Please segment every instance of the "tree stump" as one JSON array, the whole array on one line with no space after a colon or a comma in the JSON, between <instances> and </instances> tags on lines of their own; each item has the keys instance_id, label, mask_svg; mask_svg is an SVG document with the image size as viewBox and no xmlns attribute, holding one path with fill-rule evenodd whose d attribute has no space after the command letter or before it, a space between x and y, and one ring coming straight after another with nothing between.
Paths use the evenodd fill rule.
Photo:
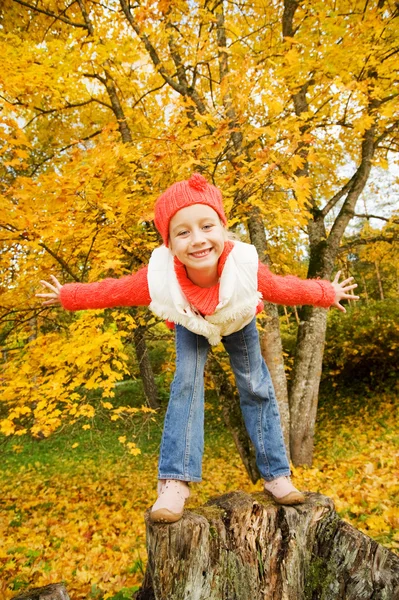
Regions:
<instances>
[{"instance_id":1,"label":"tree stump","mask_svg":"<svg viewBox=\"0 0 399 600\"><path fill-rule=\"evenodd\" d=\"M13 597L13 600L70 600L69 596L63 584L51 584L46 586L26 591L19 595Z\"/></svg>"},{"instance_id":2,"label":"tree stump","mask_svg":"<svg viewBox=\"0 0 399 600\"><path fill-rule=\"evenodd\" d=\"M185 512L181 521L171 525L151 524L146 514L148 565L143 586L135 596L136 600L332 600L338 599L357 600L399 600L399 557L389 551L338 517L331 499L319 494L307 493L307 503L294 507L278 506L262 493L251 495L241 492L233 492L213 499L201 508Z\"/></svg>"}]
</instances>

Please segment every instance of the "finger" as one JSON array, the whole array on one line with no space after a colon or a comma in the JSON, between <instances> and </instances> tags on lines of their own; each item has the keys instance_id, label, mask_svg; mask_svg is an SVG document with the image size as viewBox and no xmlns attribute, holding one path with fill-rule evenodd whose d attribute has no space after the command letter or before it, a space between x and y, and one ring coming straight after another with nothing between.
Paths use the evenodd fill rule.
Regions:
<instances>
[{"instance_id":1,"label":"finger","mask_svg":"<svg viewBox=\"0 0 399 600\"><path fill-rule=\"evenodd\" d=\"M338 283L341 273L341 270L339 270L335 276L334 281L333 279L333 283Z\"/></svg>"},{"instance_id":2,"label":"finger","mask_svg":"<svg viewBox=\"0 0 399 600\"><path fill-rule=\"evenodd\" d=\"M43 298L53 298L56 296L53 294L35 294L36 297Z\"/></svg>"},{"instance_id":3,"label":"finger","mask_svg":"<svg viewBox=\"0 0 399 600\"><path fill-rule=\"evenodd\" d=\"M49 289L53 291L53 292L58 294L58 289L49 283L43 280L41 280L40 283Z\"/></svg>"},{"instance_id":4,"label":"finger","mask_svg":"<svg viewBox=\"0 0 399 600\"><path fill-rule=\"evenodd\" d=\"M344 292L345 291L354 289L359 286L358 285L358 284L354 284L350 286L346 286L342 288Z\"/></svg>"},{"instance_id":5,"label":"finger","mask_svg":"<svg viewBox=\"0 0 399 600\"><path fill-rule=\"evenodd\" d=\"M58 290L60 290L62 286L58 280L54 275L50 275L50 276L53 280L54 281L56 286Z\"/></svg>"},{"instance_id":6,"label":"finger","mask_svg":"<svg viewBox=\"0 0 399 600\"><path fill-rule=\"evenodd\" d=\"M346 310L344 306L339 303L338 303L334 305L337 309L344 313L346 313Z\"/></svg>"},{"instance_id":7,"label":"finger","mask_svg":"<svg viewBox=\"0 0 399 600\"><path fill-rule=\"evenodd\" d=\"M340 283L341 286L345 286L352 281L353 281L354 278L352 276L344 280Z\"/></svg>"}]
</instances>

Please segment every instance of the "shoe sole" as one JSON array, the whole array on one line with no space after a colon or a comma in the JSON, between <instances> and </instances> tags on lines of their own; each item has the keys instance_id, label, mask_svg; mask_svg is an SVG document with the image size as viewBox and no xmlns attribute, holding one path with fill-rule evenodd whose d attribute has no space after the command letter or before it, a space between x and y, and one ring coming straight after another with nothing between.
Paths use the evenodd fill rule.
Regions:
<instances>
[{"instance_id":1,"label":"shoe sole","mask_svg":"<svg viewBox=\"0 0 399 600\"><path fill-rule=\"evenodd\" d=\"M296 505L304 503L306 501L306 497L302 493L298 492L291 492L285 496L278 498L271 493L267 490L264 490L265 494L273 499L277 503L281 505Z\"/></svg>"},{"instance_id":2,"label":"shoe sole","mask_svg":"<svg viewBox=\"0 0 399 600\"><path fill-rule=\"evenodd\" d=\"M155 511L149 513L149 518L152 523L172 523L176 522L180 520L184 512L178 513L174 513L166 509L159 509Z\"/></svg>"}]
</instances>

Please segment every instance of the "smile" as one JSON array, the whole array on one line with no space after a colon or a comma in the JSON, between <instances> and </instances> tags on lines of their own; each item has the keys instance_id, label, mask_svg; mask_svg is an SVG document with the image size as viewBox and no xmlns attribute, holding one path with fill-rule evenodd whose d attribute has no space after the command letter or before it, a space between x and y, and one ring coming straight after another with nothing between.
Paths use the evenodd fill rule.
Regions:
<instances>
[{"instance_id":1,"label":"smile","mask_svg":"<svg viewBox=\"0 0 399 600\"><path fill-rule=\"evenodd\" d=\"M196 252L190 253L190 256L196 258L201 258L207 256L211 252L212 248L207 248L207 249Z\"/></svg>"}]
</instances>

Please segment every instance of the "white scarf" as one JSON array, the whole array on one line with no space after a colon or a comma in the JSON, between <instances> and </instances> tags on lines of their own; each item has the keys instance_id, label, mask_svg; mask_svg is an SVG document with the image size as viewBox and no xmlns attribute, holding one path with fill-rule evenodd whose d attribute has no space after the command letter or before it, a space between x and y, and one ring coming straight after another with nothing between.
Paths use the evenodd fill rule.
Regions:
<instances>
[{"instance_id":1,"label":"white scarf","mask_svg":"<svg viewBox=\"0 0 399 600\"><path fill-rule=\"evenodd\" d=\"M178 282L174 267L174 258L169 248L162 246L154 250L149 261L148 272L148 283L151 300L150 309L159 317L173 322L182 325L192 332L206 337L211 345L216 345L221 341L221 337L240 330L248 324L254 317L261 295L258 291L258 255L254 246L240 242L234 242L234 247L228 255L220 280L219 295L219 302L213 315L202 316L196 308L189 303Z\"/></svg>"}]
</instances>

